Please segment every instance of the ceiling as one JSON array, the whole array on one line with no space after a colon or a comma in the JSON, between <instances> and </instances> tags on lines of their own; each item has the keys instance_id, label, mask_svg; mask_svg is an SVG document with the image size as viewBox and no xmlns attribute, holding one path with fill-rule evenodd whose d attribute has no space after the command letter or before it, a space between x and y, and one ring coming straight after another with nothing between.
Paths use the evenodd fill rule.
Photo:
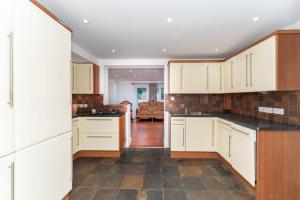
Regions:
<instances>
[{"instance_id":1,"label":"ceiling","mask_svg":"<svg viewBox=\"0 0 300 200\"><path fill-rule=\"evenodd\" d=\"M75 63L82 63L91 62L89 61L77 54L73 52L72 53L71 58L72 56L72 62Z\"/></svg>"},{"instance_id":2,"label":"ceiling","mask_svg":"<svg viewBox=\"0 0 300 200\"><path fill-rule=\"evenodd\" d=\"M147 68L142 69L136 68L131 68L115 69L111 68L113 69L108 69L108 75L109 79L114 79L124 81L135 81L140 82L145 81L152 82L163 82L164 80L164 72L162 68L151 68L145 69Z\"/></svg>"},{"instance_id":3,"label":"ceiling","mask_svg":"<svg viewBox=\"0 0 300 200\"><path fill-rule=\"evenodd\" d=\"M81 0L38 0L45 6L74 29L73 38L73 42L97 57L101 59L138 58L171 58L175 59L208 58L224 58L264 36L278 29L285 27L294 22L300 19L300 0L294 0L174 0L91 0L87 1ZM83 24L82 19L88 19L89 24ZM251 20L255 17L260 17L258 21L254 22ZM172 23L167 23L167 19L172 17ZM216 47L220 51L215 51ZM111 51L115 49L115 54ZM166 52L162 51L166 48Z\"/></svg>"}]
</instances>

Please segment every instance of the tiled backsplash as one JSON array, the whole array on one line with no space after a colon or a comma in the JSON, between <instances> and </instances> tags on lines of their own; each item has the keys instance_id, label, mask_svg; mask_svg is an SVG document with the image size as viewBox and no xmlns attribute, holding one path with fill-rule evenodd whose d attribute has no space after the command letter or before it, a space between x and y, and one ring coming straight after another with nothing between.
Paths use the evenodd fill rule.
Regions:
<instances>
[{"instance_id":1,"label":"tiled backsplash","mask_svg":"<svg viewBox=\"0 0 300 200\"><path fill-rule=\"evenodd\" d=\"M199 94L166 94L165 99L166 111L177 113L181 113L184 112L186 107L187 107L189 111L193 111L212 112L223 112L224 100L224 95ZM173 102L171 99L171 96L175 98Z\"/></svg>"},{"instance_id":2,"label":"tiled backsplash","mask_svg":"<svg viewBox=\"0 0 300 200\"><path fill-rule=\"evenodd\" d=\"M256 93L252 93L232 94L232 110L231 108L232 113L244 115L262 119L264 119L281 123L285 123L297 125L300 125L300 91L293 92L278 92ZM258 109L259 106L277 108L284 108L284 115L271 114L259 112Z\"/></svg>"},{"instance_id":3,"label":"tiled backsplash","mask_svg":"<svg viewBox=\"0 0 300 200\"><path fill-rule=\"evenodd\" d=\"M297 125L300 125L300 91L294 91L292 92L277 92L255 93L247 93L231 94L231 112L237 114L248 116L261 119L264 119L281 123L285 123ZM184 112L186 106L192 111L217 112L223 112L224 106L224 95L204 94L167 94L165 98L166 100L166 111L175 112ZM284 115L271 114L259 112L258 110L259 106L277 108L284 108ZM171 97L175 97L174 101L171 101Z\"/></svg>"},{"instance_id":4,"label":"tiled backsplash","mask_svg":"<svg viewBox=\"0 0 300 200\"><path fill-rule=\"evenodd\" d=\"M76 104L88 104L88 108L78 108L78 112L89 112L90 110L90 109L94 108L98 110L103 110L103 95L101 94L73 94L72 96L73 102L71 103Z\"/></svg>"}]
</instances>

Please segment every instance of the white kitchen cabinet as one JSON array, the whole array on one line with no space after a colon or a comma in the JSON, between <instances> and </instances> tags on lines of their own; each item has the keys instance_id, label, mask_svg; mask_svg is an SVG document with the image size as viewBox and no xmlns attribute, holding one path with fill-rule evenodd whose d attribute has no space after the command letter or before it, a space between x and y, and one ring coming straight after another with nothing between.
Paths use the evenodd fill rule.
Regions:
<instances>
[{"instance_id":1,"label":"white kitchen cabinet","mask_svg":"<svg viewBox=\"0 0 300 200\"><path fill-rule=\"evenodd\" d=\"M84 134L119 134L119 118L117 117L86 117L81 119L81 133Z\"/></svg>"},{"instance_id":2,"label":"white kitchen cabinet","mask_svg":"<svg viewBox=\"0 0 300 200\"><path fill-rule=\"evenodd\" d=\"M13 51L12 53L13 45L13 9L13 1L2 1L0 8L0 22L1 26L0 33L0 89L1 96L0 101L0 116L1 120L0 143L0 157L7 155L13 152L14 150L13 121L13 81L13 76L12 78L13 70L12 61Z\"/></svg>"},{"instance_id":3,"label":"white kitchen cabinet","mask_svg":"<svg viewBox=\"0 0 300 200\"><path fill-rule=\"evenodd\" d=\"M72 80L71 78L72 82L72 94L76 94L77 86L77 78L76 80L77 72L75 67L77 66L73 63L72 64L72 70L71 68L72 72Z\"/></svg>"},{"instance_id":4,"label":"white kitchen cabinet","mask_svg":"<svg viewBox=\"0 0 300 200\"><path fill-rule=\"evenodd\" d=\"M233 77L233 82L234 92L245 92L247 91L249 86L248 81L247 75L248 71L246 70L248 69L247 60L248 56L244 51L236 56L235 57L233 65L233 73L232 71Z\"/></svg>"},{"instance_id":5,"label":"white kitchen cabinet","mask_svg":"<svg viewBox=\"0 0 300 200\"><path fill-rule=\"evenodd\" d=\"M170 93L182 93L183 91L183 63L171 63L169 69L169 85Z\"/></svg>"},{"instance_id":6,"label":"white kitchen cabinet","mask_svg":"<svg viewBox=\"0 0 300 200\"><path fill-rule=\"evenodd\" d=\"M185 139L186 137L185 143L185 147L186 151L196 151L207 152L211 152L215 151L215 147L214 126L214 120L213 118L205 117L186 117L186 122Z\"/></svg>"},{"instance_id":7,"label":"white kitchen cabinet","mask_svg":"<svg viewBox=\"0 0 300 200\"><path fill-rule=\"evenodd\" d=\"M14 192L14 175L15 165L14 154L10 154L10 155L3 157L0 158L0 186L1 184L0 191L0 199L3 200L10 200L15 198L13 198Z\"/></svg>"},{"instance_id":8,"label":"white kitchen cabinet","mask_svg":"<svg viewBox=\"0 0 300 200\"><path fill-rule=\"evenodd\" d=\"M119 149L119 135L117 134L81 134L81 145L83 150L89 150L108 151L118 151Z\"/></svg>"},{"instance_id":9,"label":"white kitchen cabinet","mask_svg":"<svg viewBox=\"0 0 300 200\"><path fill-rule=\"evenodd\" d=\"M208 73L209 63L184 63L183 66L182 74L183 80L183 89L182 93L194 94L197 93L208 93Z\"/></svg>"},{"instance_id":10,"label":"white kitchen cabinet","mask_svg":"<svg viewBox=\"0 0 300 200\"><path fill-rule=\"evenodd\" d=\"M222 81L222 63L210 63L208 69L208 79L207 84L208 82L208 89L209 93L221 93L222 91L222 86L223 88Z\"/></svg>"},{"instance_id":11,"label":"white kitchen cabinet","mask_svg":"<svg viewBox=\"0 0 300 200\"><path fill-rule=\"evenodd\" d=\"M93 94L93 64L74 64L74 69L73 73L75 78L73 82L76 83L75 86L74 85L72 86L75 87L75 94Z\"/></svg>"},{"instance_id":12,"label":"white kitchen cabinet","mask_svg":"<svg viewBox=\"0 0 300 200\"><path fill-rule=\"evenodd\" d=\"M72 148L73 154L77 153L80 149L80 124L79 120L81 119L77 118L72 120Z\"/></svg>"},{"instance_id":13,"label":"white kitchen cabinet","mask_svg":"<svg viewBox=\"0 0 300 200\"><path fill-rule=\"evenodd\" d=\"M63 133L70 132L72 128L71 125L71 79L70 63L71 57L71 32L56 21L31 2L27 0L21 0L14 3L14 87L14 109L15 139L16 151L28 147Z\"/></svg>"},{"instance_id":14,"label":"white kitchen cabinet","mask_svg":"<svg viewBox=\"0 0 300 200\"><path fill-rule=\"evenodd\" d=\"M272 91L276 90L276 36L273 36L249 49L246 53L247 53L249 58L248 62L249 70L248 74L249 78L249 84L251 88L250 91Z\"/></svg>"},{"instance_id":15,"label":"white kitchen cabinet","mask_svg":"<svg viewBox=\"0 0 300 200\"><path fill-rule=\"evenodd\" d=\"M236 125L232 125L231 130L232 128L232 135L231 148L232 154L231 161L232 165L235 169L237 171L253 186L255 186L255 167L256 169L255 162L255 143L256 145L255 140L256 131L254 130L247 129L247 128Z\"/></svg>"},{"instance_id":16,"label":"white kitchen cabinet","mask_svg":"<svg viewBox=\"0 0 300 200\"><path fill-rule=\"evenodd\" d=\"M231 123L221 120L217 119L217 126L216 124L217 132L217 152L226 160L230 163L231 163L231 138L232 140L231 131L232 133L231 127Z\"/></svg>"},{"instance_id":17,"label":"white kitchen cabinet","mask_svg":"<svg viewBox=\"0 0 300 200\"><path fill-rule=\"evenodd\" d=\"M229 93L234 91L233 80L233 70L234 60L232 59L230 59L224 62L224 91L225 93Z\"/></svg>"},{"instance_id":18,"label":"white kitchen cabinet","mask_svg":"<svg viewBox=\"0 0 300 200\"><path fill-rule=\"evenodd\" d=\"M15 178L15 199L30 200L36 200L40 199L47 200L59 200L69 193L72 188L72 148L71 144L72 138L72 132L62 135L25 149L17 152L16 155Z\"/></svg>"},{"instance_id":19,"label":"white kitchen cabinet","mask_svg":"<svg viewBox=\"0 0 300 200\"><path fill-rule=\"evenodd\" d=\"M171 117L171 151L185 151L185 141L186 137L185 125L186 118L184 117Z\"/></svg>"}]
</instances>

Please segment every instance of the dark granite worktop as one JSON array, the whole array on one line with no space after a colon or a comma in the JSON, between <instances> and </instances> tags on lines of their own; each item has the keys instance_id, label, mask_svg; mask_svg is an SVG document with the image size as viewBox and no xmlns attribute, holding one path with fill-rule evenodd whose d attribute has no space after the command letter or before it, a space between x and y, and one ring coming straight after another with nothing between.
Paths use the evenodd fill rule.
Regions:
<instances>
[{"instance_id":1,"label":"dark granite worktop","mask_svg":"<svg viewBox=\"0 0 300 200\"><path fill-rule=\"evenodd\" d=\"M238 125L239 125L255 130L261 130L290 131L300 131L300 126L285 124L278 123L260 119L233 114L215 113L208 113L196 115L195 114L191 115L187 114L178 114L170 113L171 117L217 117L221 119L227 120Z\"/></svg>"},{"instance_id":2,"label":"dark granite worktop","mask_svg":"<svg viewBox=\"0 0 300 200\"><path fill-rule=\"evenodd\" d=\"M124 115L125 114L124 112L110 113L105 112L103 113L98 113L94 114L90 113L79 113L75 115L72 116L73 119L77 117L120 117Z\"/></svg>"}]
</instances>

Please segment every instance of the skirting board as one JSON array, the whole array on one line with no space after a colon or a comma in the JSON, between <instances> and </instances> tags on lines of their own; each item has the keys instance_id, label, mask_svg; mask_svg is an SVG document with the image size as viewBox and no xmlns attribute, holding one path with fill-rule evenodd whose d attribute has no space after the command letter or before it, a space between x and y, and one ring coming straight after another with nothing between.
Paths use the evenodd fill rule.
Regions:
<instances>
[{"instance_id":1,"label":"skirting board","mask_svg":"<svg viewBox=\"0 0 300 200\"><path fill-rule=\"evenodd\" d=\"M87 150L83 150L78 152L73 155L73 159L76 159L82 157L104 157L119 158L121 156L121 152L119 151L93 151Z\"/></svg>"},{"instance_id":2,"label":"skirting board","mask_svg":"<svg viewBox=\"0 0 300 200\"><path fill-rule=\"evenodd\" d=\"M239 180L252 194L256 194L256 188L254 187L245 179L233 168L231 164L224 159L221 155L216 152L185 152L171 151L171 158L210 158L219 159L226 167L229 171L235 175Z\"/></svg>"}]
</instances>

